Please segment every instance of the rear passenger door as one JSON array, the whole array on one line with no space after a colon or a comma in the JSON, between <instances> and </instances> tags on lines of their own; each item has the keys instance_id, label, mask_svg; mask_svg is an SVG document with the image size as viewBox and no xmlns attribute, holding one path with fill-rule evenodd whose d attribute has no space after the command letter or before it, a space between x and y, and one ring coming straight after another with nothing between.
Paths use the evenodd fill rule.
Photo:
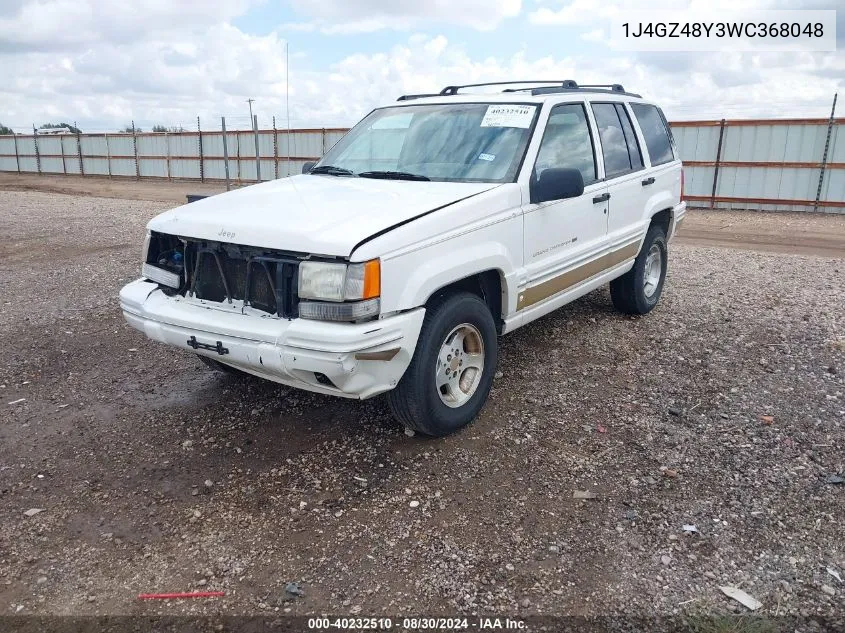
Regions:
<instances>
[{"instance_id":1,"label":"rear passenger door","mask_svg":"<svg viewBox=\"0 0 845 633\"><path fill-rule=\"evenodd\" d=\"M610 197L608 204L608 238L611 248L622 247L639 238L644 230L643 222L646 200L648 196L643 155L628 112L623 102L592 102L591 107L599 133L600 144L605 171L605 179Z\"/></svg>"},{"instance_id":2,"label":"rear passenger door","mask_svg":"<svg viewBox=\"0 0 845 633\"><path fill-rule=\"evenodd\" d=\"M669 126L661 110L653 105L642 103L628 103L634 115L634 119L638 126L647 151L647 162L651 163L648 172L649 179L653 179L650 185L645 188L648 194L646 204L649 211L660 210L679 204L681 195L681 167Z\"/></svg>"}]
</instances>

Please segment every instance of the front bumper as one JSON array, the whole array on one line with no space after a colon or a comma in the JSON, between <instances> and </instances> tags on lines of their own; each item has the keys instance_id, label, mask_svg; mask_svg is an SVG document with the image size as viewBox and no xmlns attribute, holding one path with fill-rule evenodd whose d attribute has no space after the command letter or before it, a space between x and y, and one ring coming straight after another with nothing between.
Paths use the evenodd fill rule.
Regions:
<instances>
[{"instance_id":1,"label":"front bumper","mask_svg":"<svg viewBox=\"0 0 845 633\"><path fill-rule=\"evenodd\" d=\"M241 370L283 384L312 391L352 398L367 398L394 388L410 364L425 314L424 307L378 320L358 324L322 322L304 319L288 320L253 314L243 314L241 310L218 304L165 295L156 284L140 279L124 286L120 292L120 305L127 322L151 339L204 355ZM223 355L211 349L193 349L192 338L201 345L224 348L229 351ZM325 377L320 382L318 373Z\"/></svg>"}]
</instances>

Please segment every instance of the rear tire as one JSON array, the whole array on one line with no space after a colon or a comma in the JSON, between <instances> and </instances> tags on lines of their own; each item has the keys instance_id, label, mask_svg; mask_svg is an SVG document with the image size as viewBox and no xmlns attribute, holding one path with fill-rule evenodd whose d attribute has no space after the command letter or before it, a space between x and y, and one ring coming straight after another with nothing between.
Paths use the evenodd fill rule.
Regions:
<instances>
[{"instance_id":1,"label":"rear tire","mask_svg":"<svg viewBox=\"0 0 845 633\"><path fill-rule=\"evenodd\" d=\"M660 226L652 225L649 229L633 267L629 272L610 282L610 292L612 301L617 310L626 314L644 315L651 311L657 304L661 296L667 270L668 252L665 232Z\"/></svg>"},{"instance_id":2,"label":"rear tire","mask_svg":"<svg viewBox=\"0 0 845 633\"><path fill-rule=\"evenodd\" d=\"M497 335L494 320L485 302L474 294L463 292L455 294L443 295L432 300L428 306L412 361L396 388L386 394L393 417L406 427L429 436L445 436L466 426L477 416L489 395L497 362Z\"/></svg>"}]
</instances>

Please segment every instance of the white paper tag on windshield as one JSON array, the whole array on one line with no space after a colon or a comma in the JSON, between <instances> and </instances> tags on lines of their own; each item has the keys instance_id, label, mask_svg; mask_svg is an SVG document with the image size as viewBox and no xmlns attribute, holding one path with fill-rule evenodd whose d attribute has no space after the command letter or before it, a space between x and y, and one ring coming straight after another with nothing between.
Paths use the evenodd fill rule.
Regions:
<instances>
[{"instance_id":1,"label":"white paper tag on windshield","mask_svg":"<svg viewBox=\"0 0 845 633\"><path fill-rule=\"evenodd\" d=\"M482 127L501 127L524 128L530 127L537 106L529 105L500 104L502 105L489 105L480 125Z\"/></svg>"}]
</instances>

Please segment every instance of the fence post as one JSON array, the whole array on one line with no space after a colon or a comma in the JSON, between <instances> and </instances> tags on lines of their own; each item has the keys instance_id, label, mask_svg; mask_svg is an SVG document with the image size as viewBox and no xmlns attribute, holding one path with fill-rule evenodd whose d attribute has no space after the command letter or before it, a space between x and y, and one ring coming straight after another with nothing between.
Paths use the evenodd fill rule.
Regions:
<instances>
[{"instance_id":1,"label":"fence post","mask_svg":"<svg viewBox=\"0 0 845 633\"><path fill-rule=\"evenodd\" d=\"M138 156L137 143L137 138L135 125L133 119L132 124L133 146L134 157L136 176L136 180L140 180L140 173Z\"/></svg>"},{"instance_id":2,"label":"fence post","mask_svg":"<svg viewBox=\"0 0 845 633\"><path fill-rule=\"evenodd\" d=\"M36 128L33 124L33 137L35 152L37 169L37 173L41 176L41 168L40 155L38 145Z\"/></svg>"},{"instance_id":3,"label":"fence post","mask_svg":"<svg viewBox=\"0 0 845 633\"><path fill-rule=\"evenodd\" d=\"M59 139L63 169L63 174L67 176L67 171L65 159L64 141L63 140L64 136L60 134Z\"/></svg>"},{"instance_id":4,"label":"fence post","mask_svg":"<svg viewBox=\"0 0 845 633\"><path fill-rule=\"evenodd\" d=\"M76 133L77 147L77 156L79 163L80 175L85 176L84 169L84 164L82 152L81 147L81 142L80 133L78 132Z\"/></svg>"},{"instance_id":5,"label":"fence post","mask_svg":"<svg viewBox=\"0 0 845 633\"><path fill-rule=\"evenodd\" d=\"M16 165L18 174L22 173L21 172L19 158L19 154L17 140L17 134L13 133L13 140L15 152Z\"/></svg>"},{"instance_id":6,"label":"fence post","mask_svg":"<svg viewBox=\"0 0 845 633\"><path fill-rule=\"evenodd\" d=\"M710 206L711 208L715 208L715 201L717 190L718 176L722 153L723 141L724 134L726 123L725 119L721 119L720 124L720 128L717 149L712 187Z\"/></svg>"},{"instance_id":7,"label":"fence post","mask_svg":"<svg viewBox=\"0 0 845 633\"><path fill-rule=\"evenodd\" d=\"M241 165L240 142L240 132L236 130L236 153L237 173L238 185L241 186Z\"/></svg>"},{"instance_id":8,"label":"fence post","mask_svg":"<svg viewBox=\"0 0 845 633\"><path fill-rule=\"evenodd\" d=\"M107 132L104 136L106 146L107 154L107 172L110 179L112 178L110 146L108 136Z\"/></svg>"},{"instance_id":9,"label":"fence post","mask_svg":"<svg viewBox=\"0 0 845 633\"><path fill-rule=\"evenodd\" d=\"M272 119L273 131L273 140L274 162L274 178L277 179L279 178L279 163L278 148L277 137L276 120L274 115Z\"/></svg>"},{"instance_id":10,"label":"fence post","mask_svg":"<svg viewBox=\"0 0 845 633\"><path fill-rule=\"evenodd\" d=\"M326 133L326 129L322 127L321 148L321 158L326 152L326 142L327 138Z\"/></svg>"},{"instance_id":11,"label":"fence post","mask_svg":"<svg viewBox=\"0 0 845 633\"><path fill-rule=\"evenodd\" d=\"M257 115L253 115L253 132L255 149L256 163L256 181L261 183L260 166L260 161L259 140L258 136Z\"/></svg>"},{"instance_id":12,"label":"fence post","mask_svg":"<svg viewBox=\"0 0 845 633\"><path fill-rule=\"evenodd\" d=\"M201 182L204 182L204 167L203 152L201 130L200 122L200 118L198 115L197 120L198 139L199 159L199 169Z\"/></svg>"},{"instance_id":13,"label":"fence post","mask_svg":"<svg viewBox=\"0 0 845 633\"><path fill-rule=\"evenodd\" d=\"M227 137L225 117L221 115L221 120L223 144L223 150L224 166L226 189L228 192L230 189L229 162L228 156Z\"/></svg>"},{"instance_id":14,"label":"fence post","mask_svg":"<svg viewBox=\"0 0 845 633\"><path fill-rule=\"evenodd\" d=\"M833 124L834 126L834 120L836 104L839 93L835 93L830 116L828 123L825 144L821 163L819 181L813 211L817 212L819 206L828 156Z\"/></svg>"},{"instance_id":15,"label":"fence post","mask_svg":"<svg viewBox=\"0 0 845 633\"><path fill-rule=\"evenodd\" d=\"M164 133L165 135L166 163L166 170L168 182L172 180L171 171L171 151L169 137L167 130L166 129Z\"/></svg>"}]
</instances>

